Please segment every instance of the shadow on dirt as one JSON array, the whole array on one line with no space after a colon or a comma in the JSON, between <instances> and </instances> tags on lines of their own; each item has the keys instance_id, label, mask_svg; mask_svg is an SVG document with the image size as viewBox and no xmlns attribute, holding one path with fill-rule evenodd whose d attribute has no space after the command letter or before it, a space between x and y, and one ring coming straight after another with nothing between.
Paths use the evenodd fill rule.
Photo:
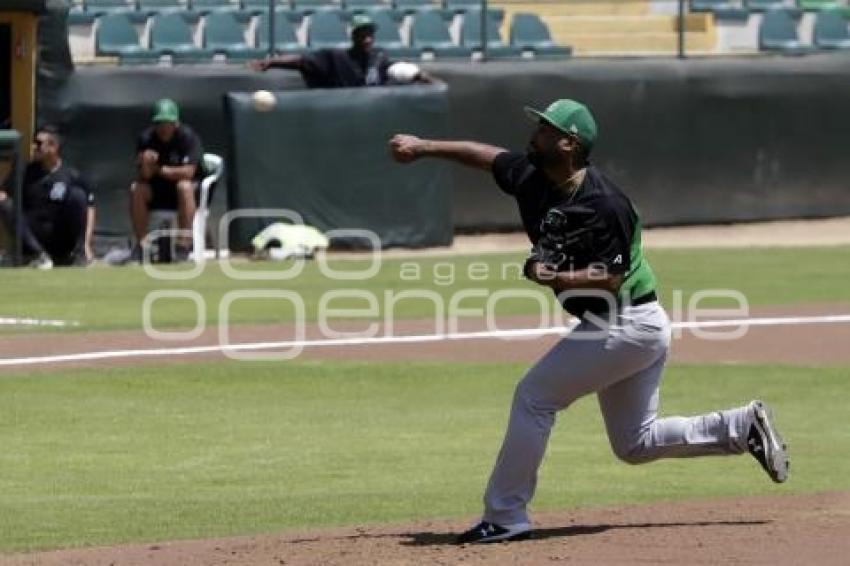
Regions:
<instances>
[{"instance_id":1,"label":"shadow on dirt","mask_svg":"<svg viewBox=\"0 0 850 566\"><path fill-rule=\"evenodd\" d=\"M592 525L575 525L563 527L535 529L530 540L541 540L553 538L583 536L598 534L609 530L693 527L728 526L759 525L767 524L771 522L766 520L753 520L751 521L713 521L645 523L610 525L612 524ZM401 534L402 537L408 537L408 540L403 540L401 544L407 546L430 546L453 545L458 533L446 533L422 532Z\"/></svg>"}]
</instances>

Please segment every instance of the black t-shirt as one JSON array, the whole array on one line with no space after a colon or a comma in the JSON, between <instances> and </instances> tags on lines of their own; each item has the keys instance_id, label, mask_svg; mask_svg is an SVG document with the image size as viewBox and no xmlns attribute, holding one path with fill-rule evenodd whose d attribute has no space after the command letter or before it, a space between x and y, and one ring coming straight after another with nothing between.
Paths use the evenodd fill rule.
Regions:
<instances>
[{"instance_id":1,"label":"black t-shirt","mask_svg":"<svg viewBox=\"0 0 850 566\"><path fill-rule=\"evenodd\" d=\"M50 217L56 205L65 201L69 193L69 188L76 187L85 191L88 206L94 206L94 195L91 187L76 170L67 166L63 163L59 168L51 172L45 170L40 162L31 162L27 167L24 173L22 207L29 217Z\"/></svg>"},{"instance_id":2,"label":"black t-shirt","mask_svg":"<svg viewBox=\"0 0 850 566\"><path fill-rule=\"evenodd\" d=\"M576 191L570 194L556 188L554 184L543 172L532 165L525 154L504 151L495 158L492 169L497 184L505 192L516 198L524 228L533 245L546 244L540 240L546 238L563 244L565 270L580 270L592 265L604 265L610 274L626 274L631 269L631 249L639 220L631 202L621 189L594 166L587 166L584 180ZM584 311L605 312L605 304L597 299L570 299L564 303L564 309L579 317Z\"/></svg>"},{"instance_id":3,"label":"black t-shirt","mask_svg":"<svg viewBox=\"0 0 850 566\"><path fill-rule=\"evenodd\" d=\"M387 70L392 63L383 51L374 49L366 53L350 49L321 49L304 55L301 60L300 71L305 82L309 88L341 88L385 85L388 81Z\"/></svg>"},{"instance_id":4,"label":"black t-shirt","mask_svg":"<svg viewBox=\"0 0 850 566\"><path fill-rule=\"evenodd\" d=\"M180 166L192 164L196 166L195 178L200 180L203 176L202 165L203 148L199 137L190 127L184 124L180 124L169 142L165 143L156 135L154 126L149 127L140 134L137 144L137 153L147 150L155 150L159 155L158 162L160 166Z\"/></svg>"}]
</instances>

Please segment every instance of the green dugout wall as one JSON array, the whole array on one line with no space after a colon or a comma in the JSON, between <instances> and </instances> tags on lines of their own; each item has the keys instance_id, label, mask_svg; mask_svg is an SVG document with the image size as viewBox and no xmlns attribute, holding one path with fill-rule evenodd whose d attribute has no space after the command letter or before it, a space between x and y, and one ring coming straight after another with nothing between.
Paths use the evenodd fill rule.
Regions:
<instances>
[{"instance_id":1,"label":"green dugout wall","mask_svg":"<svg viewBox=\"0 0 850 566\"><path fill-rule=\"evenodd\" d=\"M560 96L583 99L596 112L601 134L593 159L633 195L647 224L681 224L850 214L850 184L847 173L846 138L850 128L850 54L838 53L795 57L746 57L703 59L579 59L557 62L432 63L427 69L448 83L445 99L447 136L478 140L523 150L530 131L522 105L543 105ZM314 115L310 127L298 133L280 126L266 144L289 144L309 132L298 148L306 155L339 154L351 138L374 145L345 176L369 172L368 192L345 192L348 215L311 214L317 223L330 225L363 217L363 224L389 226L407 212L387 208L384 197L400 189L386 151L384 135L403 130L424 135L441 130L434 124L417 121L400 107L381 113L389 91L408 93L418 103L419 86L367 89L356 92L304 91L299 74L285 70L260 74L224 65L168 68L79 68L54 90L39 92L40 116L58 123L67 137L67 160L94 180L101 209L98 229L128 232L126 190L131 180L135 135L146 125L150 104L161 95L179 100L185 120L197 129L208 149L226 156L230 153L223 100L227 94L257 90L294 91L292 101L342 98L356 104L348 111L365 116L331 121ZM499 193L488 175L451 165L448 173L432 160L410 175L442 179L450 200L450 222L455 231L519 228L513 200ZM225 193L230 193L232 203L257 202L241 182L243 173L254 187L257 173L240 165L247 157L236 147L237 184L220 188L215 201L218 212L225 208ZM445 219L434 219L442 228L412 235L395 229L387 239L395 244L422 245L442 242ZM312 185L327 187L331 161L324 167L288 163L292 149L278 152L280 167L296 168L305 187L307 174L318 175ZM302 191L297 202L323 210L328 208ZM437 201L432 210L448 211L449 206ZM283 109L272 120L291 119ZM364 123L375 136L366 138ZM446 194L433 190L439 201Z\"/></svg>"}]
</instances>

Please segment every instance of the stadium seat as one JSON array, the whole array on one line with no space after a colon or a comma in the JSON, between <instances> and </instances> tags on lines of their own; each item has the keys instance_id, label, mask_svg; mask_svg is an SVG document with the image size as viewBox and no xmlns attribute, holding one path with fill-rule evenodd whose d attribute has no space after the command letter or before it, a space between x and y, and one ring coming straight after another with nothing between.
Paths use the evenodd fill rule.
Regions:
<instances>
[{"instance_id":1,"label":"stadium seat","mask_svg":"<svg viewBox=\"0 0 850 566\"><path fill-rule=\"evenodd\" d=\"M385 8L391 8L391 5L383 0L344 0L344 6L348 11L353 12Z\"/></svg>"},{"instance_id":2,"label":"stadium seat","mask_svg":"<svg viewBox=\"0 0 850 566\"><path fill-rule=\"evenodd\" d=\"M444 5L446 9L456 12L465 12L471 10L480 10L481 3L480 0L445 0Z\"/></svg>"},{"instance_id":3,"label":"stadium seat","mask_svg":"<svg viewBox=\"0 0 850 566\"><path fill-rule=\"evenodd\" d=\"M809 47L801 43L798 35L795 18L785 8L766 11L759 32L759 49L765 51L777 51L789 54L802 54L810 51Z\"/></svg>"},{"instance_id":4,"label":"stadium seat","mask_svg":"<svg viewBox=\"0 0 850 566\"><path fill-rule=\"evenodd\" d=\"M95 32L95 51L98 56L113 56L118 57L121 64L155 63L159 58L159 53L154 50L148 50L140 45L139 38L135 28L126 14L117 13L104 15L99 18Z\"/></svg>"},{"instance_id":5,"label":"stadium seat","mask_svg":"<svg viewBox=\"0 0 850 566\"><path fill-rule=\"evenodd\" d=\"M86 12L97 14L119 13L136 12L136 2L127 2L127 0L85 0L84 7Z\"/></svg>"},{"instance_id":6,"label":"stadium seat","mask_svg":"<svg viewBox=\"0 0 850 566\"><path fill-rule=\"evenodd\" d=\"M843 7L841 3L835 0L798 0L798 7L806 11L815 11L830 10Z\"/></svg>"},{"instance_id":7,"label":"stadium seat","mask_svg":"<svg viewBox=\"0 0 850 566\"><path fill-rule=\"evenodd\" d=\"M400 21L403 17L402 13L391 8L379 8L366 11L376 25L375 42L377 46L387 53L390 57L403 58L420 58L422 53L421 48L408 46L403 42L399 30Z\"/></svg>"},{"instance_id":8,"label":"stadium seat","mask_svg":"<svg viewBox=\"0 0 850 566\"><path fill-rule=\"evenodd\" d=\"M521 49L507 44L502 40L499 28L503 12L489 10L487 16L487 56L495 58L508 58L521 56ZM461 44L474 50L481 50L481 33L480 10L467 10L464 16L461 31Z\"/></svg>"},{"instance_id":9,"label":"stadium seat","mask_svg":"<svg viewBox=\"0 0 850 566\"><path fill-rule=\"evenodd\" d=\"M763 11L771 9L785 7L785 3L784 0L744 0L744 6L751 11Z\"/></svg>"},{"instance_id":10,"label":"stadium seat","mask_svg":"<svg viewBox=\"0 0 850 566\"><path fill-rule=\"evenodd\" d=\"M310 14L318 10L340 8L340 4L334 0L293 0L293 9L306 14Z\"/></svg>"},{"instance_id":11,"label":"stadium seat","mask_svg":"<svg viewBox=\"0 0 850 566\"><path fill-rule=\"evenodd\" d=\"M473 51L468 47L456 45L452 42L444 13L439 10L422 10L414 14L411 29L411 45L424 51L433 53L435 57L462 57L469 58Z\"/></svg>"},{"instance_id":12,"label":"stadium seat","mask_svg":"<svg viewBox=\"0 0 850 566\"><path fill-rule=\"evenodd\" d=\"M348 48L351 44L350 37L344 20L340 11L333 9L329 10L318 10L312 14L309 23L307 36L308 40L308 46L314 49L329 48Z\"/></svg>"},{"instance_id":13,"label":"stadium seat","mask_svg":"<svg viewBox=\"0 0 850 566\"><path fill-rule=\"evenodd\" d=\"M92 25L96 18L96 14L86 11L80 6L75 6L69 10L68 17L68 25L73 26Z\"/></svg>"},{"instance_id":14,"label":"stadium seat","mask_svg":"<svg viewBox=\"0 0 850 566\"><path fill-rule=\"evenodd\" d=\"M268 13L269 4L268 0L243 0L241 5L243 10L253 13ZM275 10L290 10L292 7L291 3L287 0L278 0Z\"/></svg>"},{"instance_id":15,"label":"stadium seat","mask_svg":"<svg viewBox=\"0 0 850 566\"><path fill-rule=\"evenodd\" d=\"M436 9L440 7L436 0L394 0L393 3L394 7L409 13L412 13L420 9L426 9L431 8Z\"/></svg>"},{"instance_id":16,"label":"stadium seat","mask_svg":"<svg viewBox=\"0 0 850 566\"><path fill-rule=\"evenodd\" d=\"M151 16L160 13L178 13L188 22L195 24L200 20L200 13L191 11L188 4L183 4L176 0L139 0L139 9L140 13Z\"/></svg>"},{"instance_id":17,"label":"stadium seat","mask_svg":"<svg viewBox=\"0 0 850 566\"><path fill-rule=\"evenodd\" d=\"M785 0L744 0L744 7L753 12L763 12L778 9L784 9L789 10L785 3Z\"/></svg>"},{"instance_id":18,"label":"stadium seat","mask_svg":"<svg viewBox=\"0 0 850 566\"><path fill-rule=\"evenodd\" d=\"M178 0L138 0L138 6L140 11L151 14L155 13L176 12L183 12L188 10L188 6Z\"/></svg>"},{"instance_id":19,"label":"stadium seat","mask_svg":"<svg viewBox=\"0 0 850 566\"><path fill-rule=\"evenodd\" d=\"M198 17L215 12L228 12L232 14L239 23L243 24L251 21L252 12L249 10L243 10L239 0L190 0L189 8L192 14L196 14Z\"/></svg>"},{"instance_id":20,"label":"stadium seat","mask_svg":"<svg viewBox=\"0 0 850 566\"><path fill-rule=\"evenodd\" d=\"M510 44L519 49L532 51L536 58L563 58L568 57L573 53L570 47L556 45L552 40L549 30L543 21L536 14L524 13L516 13L511 21L510 36Z\"/></svg>"},{"instance_id":21,"label":"stadium seat","mask_svg":"<svg viewBox=\"0 0 850 566\"><path fill-rule=\"evenodd\" d=\"M240 24L245 24L250 22L253 12L249 10L243 10L237 0L233 2L226 0L191 0L190 13L194 18L194 21L198 21L201 16L212 13L231 13Z\"/></svg>"},{"instance_id":22,"label":"stadium seat","mask_svg":"<svg viewBox=\"0 0 850 566\"><path fill-rule=\"evenodd\" d=\"M228 61L245 61L265 57L267 50L251 47L246 44L243 29L232 12L212 12L206 16L203 35L203 41L204 47L216 53L224 54Z\"/></svg>"},{"instance_id":23,"label":"stadium seat","mask_svg":"<svg viewBox=\"0 0 850 566\"><path fill-rule=\"evenodd\" d=\"M170 13L154 15L150 33L150 42L152 48L172 56L174 62L181 63L201 62L211 59L213 54L210 50L198 47L194 44L192 32L184 18L180 14Z\"/></svg>"},{"instance_id":24,"label":"stadium seat","mask_svg":"<svg viewBox=\"0 0 850 566\"><path fill-rule=\"evenodd\" d=\"M746 21L749 17L749 10L745 9L737 2L729 0L691 0L690 6L691 12L710 12L719 20L733 21L731 20Z\"/></svg>"},{"instance_id":25,"label":"stadium seat","mask_svg":"<svg viewBox=\"0 0 850 566\"><path fill-rule=\"evenodd\" d=\"M190 9L194 12L201 14L204 14L212 12L231 12L240 10L240 6L238 0L234 1L228 0L190 0Z\"/></svg>"},{"instance_id":26,"label":"stadium seat","mask_svg":"<svg viewBox=\"0 0 850 566\"><path fill-rule=\"evenodd\" d=\"M279 53L298 53L306 50L298 41L294 25L301 21L301 16L297 13L286 11L277 11L275 17L275 51ZM254 40L256 46L265 52L268 52L269 36L268 14L261 13L254 29Z\"/></svg>"},{"instance_id":27,"label":"stadium seat","mask_svg":"<svg viewBox=\"0 0 850 566\"><path fill-rule=\"evenodd\" d=\"M822 49L850 49L850 33L848 33L848 24L844 17L843 11L838 9L820 11L815 20L813 40L816 47Z\"/></svg>"},{"instance_id":28,"label":"stadium seat","mask_svg":"<svg viewBox=\"0 0 850 566\"><path fill-rule=\"evenodd\" d=\"M106 14L119 13L126 14L132 23L144 23L147 19L147 14L137 10L135 1L129 3L125 0L85 0L84 4L84 8L87 13L98 16Z\"/></svg>"}]
</instances>

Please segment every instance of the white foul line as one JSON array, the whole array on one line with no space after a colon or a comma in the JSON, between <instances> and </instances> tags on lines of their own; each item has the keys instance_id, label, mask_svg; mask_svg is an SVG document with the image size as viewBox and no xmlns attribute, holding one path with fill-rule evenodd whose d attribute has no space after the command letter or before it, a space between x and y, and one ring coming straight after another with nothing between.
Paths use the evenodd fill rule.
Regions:
<instances>
[{"instance_id":1,"label":"white foul line","mask_svg":"<svg viewBox=\"0 0 850 566\"><path fill-rule=\"evenodd\" d=\"M177 356L195 354L246 351L343 346L439 342L457 340L527 338L550 335L562 335L567 333L572 327L491 330L427 335L391 336L361 338L325 339L246 343L222 345L83 352L72 354L13 358L0 358L0 366L31 365L138 357ZM805 324L850 323L850 314L802 317L778 317L677 322L671 324L672 329L720 328L725 327L800 325Z\"/></svg>"},{"instance_id":2,"label":"white foul line","mask_svg":"<svg viewBox=\"0 0 850 566\"><path fill-rule=\"evenodd\" d=\"M46 319L24 318L10 317L0 316L0 326L33 326L56 327L74 327L79 326L79 322L75 321L56 320Z\"/></svg>"}]
</instances>

